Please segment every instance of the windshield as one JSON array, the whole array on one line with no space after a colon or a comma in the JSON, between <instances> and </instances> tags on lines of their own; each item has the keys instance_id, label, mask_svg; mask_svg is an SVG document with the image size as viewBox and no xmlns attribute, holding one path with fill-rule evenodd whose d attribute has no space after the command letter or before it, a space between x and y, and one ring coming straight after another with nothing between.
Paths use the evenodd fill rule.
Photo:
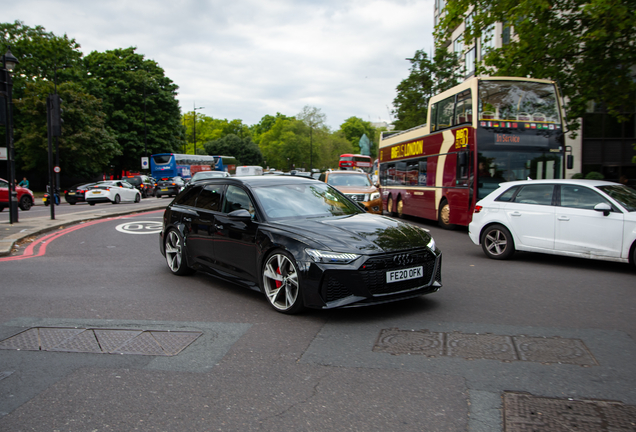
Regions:
<instances>
[{"instance_id":1,"label":"windshield","mask_svg":"<svg viewBox=\"0 0 636 432\"><path fill-rule=\"evenodd\" d=\"M193 175L191 179L192 181L210 178L214 178L223 177L225 176L224 172L214 171L206 171L204 172L198 172Z\"/></svg>"},{"instance_id":2,"label":"windshield","mask_svg":"<svg viewBox=\"0 0 636 432\"><path fill-rule=\"evenodd\" d=\"M281 218L338 216L358 214L364 211L350 201L339 192L325 184L316 182L311 184L294 184L260 187L254 188L254 193L267 217L275 219Z\"/></svg>"},{"instance_id":3,"label":"windshield","mask_svg":"<svg viewBox=\"0 0 636 432\"><path fill-rule=\"evenodd\" d=\"M327 183L333 186L347 186L364 187L368 187L372 185L367 175L343 174L330 174L327 179Z\"/></svg>"},{"instance_id":4,"label":"windshield","mask_svg":"<svg viewBox=\"0 0 636 432\"><path fill-rule=\"evenodd\" d=\"M562 158L561 154L537 151L521 152L505 152L485 151L478 153L478 199L481 199L497 188L500 183L508 181L522 180L557 179L561 178L561 162Z\"/></svg>"},{"instance_id":5,"label":"windshield","mask_svg":"<svg viewBox=\"0 0 636 432\"><path fill-rule=\"evenodd\" d=\"M132 178L127 178L126 181L135 186L137 186L141 184L142 183L142 179L138 177L134 177Z\"/></svg>"},{"instance_id":6,"label":"windshield","mask_svg":"<svg viewBox=\"0 0 636 432\"><path fill-rule=\"evenodd\" d=\"M156 155L151 157L153 157L153 159L154 163L158 165L162 165L166 164L170 162L172 158L172 155Z\"/></svg>"},{"instance_id":7,"label":"windshield","mask_svg":"<svg viewBox=\"0 0 636 432\"><path fill-rule=\"evenodd\" d=\"M511 121L555 123L560 124L560 117L555 88L552 83L547 83L523 81L513 81L485 80L480 82L479 89L479 120L500 120Z\"/></svg>"},{"instance_id":8,"label":"windshield","mask_svg":"<svg viewBox=\"0 0 636 432\"><path fill-rule=\"evenodd\" d=\"M632 212L636 211L636 191L628 187L621 185L610 185L606 186L598 186L597 188L601 190L611 197L624 207L628 212Z\"/></svg>"}]
</instances>

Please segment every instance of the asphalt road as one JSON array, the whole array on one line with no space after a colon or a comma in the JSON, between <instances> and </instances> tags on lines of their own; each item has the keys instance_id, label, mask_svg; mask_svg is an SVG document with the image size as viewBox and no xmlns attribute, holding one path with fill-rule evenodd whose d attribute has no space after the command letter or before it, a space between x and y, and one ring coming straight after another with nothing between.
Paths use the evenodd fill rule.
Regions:
<instances>
[{"instance_id":1,"label":"asphalt road","mask_svg":"<svg viewBox=\"0 0 636 432\"><path fill-rule=\"evenodd\" d=\"M162 211L98 221L45 240L46 252L23 259L0 258L0 431L44 431L215 430L498 431L504 428L503 414L510 410L502 401L505 392L524 392L545 398L600 399L636 406L636 320L635 272L623 264L523 253L506 262L489 260L470 241L465 230L444 231L431 223L409 219L430 229L443 253L443 288L437 293L409 301L365 308L307 312L295 317L273 312L262 295L200 273L185 278L171 275L159 250L157 233ZM176 356L6 350L8 338L34 327L124 329L197 332L200 336ZM526 352L524 358L508 359L500 338L513 342L522 356L524 342L542 340L576 352L560 362ZM435 339L443 338L449 351L435 352ZM628 416L626 430L635 430L636 418Z\"/></svg>"}]
</instances>

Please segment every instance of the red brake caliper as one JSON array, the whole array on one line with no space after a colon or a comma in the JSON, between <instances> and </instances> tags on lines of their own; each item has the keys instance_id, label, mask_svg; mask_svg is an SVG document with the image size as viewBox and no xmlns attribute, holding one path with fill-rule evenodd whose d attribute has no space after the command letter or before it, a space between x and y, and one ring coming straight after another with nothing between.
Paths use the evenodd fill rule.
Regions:
<instances>
[{"instance_id":1,"label":"red brake caliper","mask_svg":"<svg viewBox=\"0 0 636 432\"><path fill-rule=\"evenodd\" d=\"M280 288L282 286L282 282L278 280L276 280L275 285L276 283L276 288ZM282 275L281 271L279 266L276 270L276 273L280 275Z\"/></svg>"}]
</instances>

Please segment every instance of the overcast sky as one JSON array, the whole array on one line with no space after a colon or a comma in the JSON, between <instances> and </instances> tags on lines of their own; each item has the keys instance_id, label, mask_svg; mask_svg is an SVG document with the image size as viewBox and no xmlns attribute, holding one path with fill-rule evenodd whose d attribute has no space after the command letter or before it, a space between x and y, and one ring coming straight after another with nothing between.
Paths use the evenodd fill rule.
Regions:
<instances>
[{"instance_id":1,"label":"overcast sky","mask_svg":"<svg viewBox=\"0 0 636 432\"><path fill-rule=\"evenodd\" d=\"M84 54L134 46L139 54L156 61L179 87L178 98L182 112L191 111L195 105L204 108L196 111L215 118L240 119L248 125L258 123L265 114L297 115L305 105L317 107L327 118L327 123L334 131L347 117L356 116L368 121L388 121L396 86L408 75L409 59L418 48L430 53L433 48L433 0L416 1L404 0L161 0L17 0L3 2L2 22L19 20L32 27L39 25L59 36L66 34L78 42Z\"/></svg>"}]
</instances>

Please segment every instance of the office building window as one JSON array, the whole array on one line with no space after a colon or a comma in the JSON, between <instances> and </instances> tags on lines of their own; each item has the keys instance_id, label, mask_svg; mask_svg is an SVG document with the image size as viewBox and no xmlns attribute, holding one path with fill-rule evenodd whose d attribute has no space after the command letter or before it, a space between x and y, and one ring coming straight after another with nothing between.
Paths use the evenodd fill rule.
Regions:
<instances>
[{"instance_id":1,"label":"office building window","mask_svg":"<svg viewBox=\"0 0 636 432\"><path fill-rule=\"evenodd\" d=\"M474 74L475 68L475 47L472 48L466 52L465 58L465 62L466 76L469 76Z\"/></svg>"}]
</instances>

